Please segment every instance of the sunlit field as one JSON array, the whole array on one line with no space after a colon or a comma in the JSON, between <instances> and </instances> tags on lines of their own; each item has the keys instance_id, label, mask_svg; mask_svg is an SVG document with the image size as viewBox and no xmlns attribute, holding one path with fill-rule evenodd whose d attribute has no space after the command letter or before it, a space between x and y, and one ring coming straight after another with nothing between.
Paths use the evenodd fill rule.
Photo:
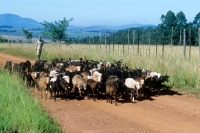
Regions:
<instances>
[{"instance_id":1,"label":"sunlit field","mask_svg":"<svg viewBox=\"0 0 200 133\"><path fill-rule=\"evenodd\" d=\"M44 49L41 56L41 60L46 60L50 62L51 59L58 58L68 59L69 58L73 59L77 59L84 56L89 60L106 61L113 62L114 60L118 60L122 59L123 64L127 64L130 68L142 68L147 69L158 72L164 75L170 75L170 80L168 85L172 86L172 89L177 89L185 92L194 94L197 97L199 97L200 87L199 83L200 79L199 77L200 73L199 68L199 47L191 47L191 51L189 46L186 47L186 56L184 56L184 50L183 46L178 46L164 45L164 48L162 45L158 45L156 51L156 45L141 45L143 44L137 45L124 45L126 46L115 44L116 45L110 44L101 44L103 45L95 44L72 44L70 45L62 44L49 43L44 45ZM35 44L10 44L0 44L0 52L8 53L16 56L25 57L28 59L36 60Z\"/></svg>"}]
</instances>

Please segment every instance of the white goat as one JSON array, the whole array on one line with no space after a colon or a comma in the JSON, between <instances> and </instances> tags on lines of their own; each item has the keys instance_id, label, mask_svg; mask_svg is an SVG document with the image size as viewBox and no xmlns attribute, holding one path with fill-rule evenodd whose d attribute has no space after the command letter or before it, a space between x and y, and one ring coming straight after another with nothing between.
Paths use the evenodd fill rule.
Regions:
<instances>
[{"instance_id":1,"label":"white goat","mask_svg":"<svg viewBox=\"0 0 200 133\"><path fill-rule=\"evenodd\" d=\"M133 103L134 101L134 92L135 90L137 95L138 95L138 91L141 87L142 83L144 83L144 80L138 80L140 81L135 80L132 78L126 78L125 81L125 86L129 89L131 90L131 95Z\"/></svg>"}]
</instances>

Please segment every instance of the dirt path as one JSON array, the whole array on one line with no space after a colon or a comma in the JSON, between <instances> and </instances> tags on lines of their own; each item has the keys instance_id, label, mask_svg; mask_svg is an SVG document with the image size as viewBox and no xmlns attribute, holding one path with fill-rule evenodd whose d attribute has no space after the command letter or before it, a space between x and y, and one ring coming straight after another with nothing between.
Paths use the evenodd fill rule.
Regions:
<instances>
[{"instance_id":1,"label":"dirt path","mask_svg":"<svg viewBox=\"0 0 200 133\"><path fill-rule=\"evenodd\" d=\"M181 95L175 92L171 91L161 92L161 96L158 97L154 96L144 99L139 99L134 103L130 102L126 102L121 99L119 105L119 106L109 104L103 99L96 102L89 100L85 99L81 100L74 99L65 101L58 98L56 102L52 100L46 100L38 98L38 92L35 88L32 93L33 96L40 100L43 106L54 119L58 121L58 122L64 130L69 133L134 133L132 132L143 133L195 133L200 132L200 100L186 97L185 95ZM0 64L5 65L6 60L10 60L16 62L26 61L26 59L12 56L5 54L0 53Z\"/></svg>"}]
</instances>

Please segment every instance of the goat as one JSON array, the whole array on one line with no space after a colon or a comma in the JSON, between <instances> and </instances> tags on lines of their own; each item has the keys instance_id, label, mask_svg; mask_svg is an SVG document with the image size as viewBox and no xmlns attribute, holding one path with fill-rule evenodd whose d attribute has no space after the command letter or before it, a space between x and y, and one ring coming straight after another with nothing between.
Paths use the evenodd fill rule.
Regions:
<instances>
[{"instance_id":1,"label":"goat","mask_svg":"<svg viewBox=\"0 0 200 133\"><path fill-rule=\"evenodd\" d=\"M62 94L61 95L61 100L63 97L66 101L66 96L69 95L70 91L70 84L69 86L70 81L70 77L68 76L63 76L61 81L60 79L59 81L59 85L63 88L61 90Z\"/></svg>"},{"instance_id":2,"label":"goat","mask_svg":"<svg viewBox=\"0 0 200 133\"><path fill-rule=\"evenodd\" d=\"M47 93L47 87L49 83L50 78L48 77L46 73L42 72L41 72L39 77L37 79L37 86L39 91L40 89L41 94L41 98L43 98L43 91L45 91L46 89L45 95L45 99L46 101Z\"/></svg>"},{"instance_id":3,"label":"goat","mask_svg":"<svg viewBox=\"0 0 200 133\"><path fill-rule=\"evenodd\" d=\"M115 104L117 107L118 97L119 87L119 83L120 79L116 76L110 76L106 81L106 101L112 104L112 99L114 95L115 97Z\"/></svg>"},{"instance_id":4,"label":"goat","mask_svg":"<svg viewBox=\"0 0 200 133\"><path fill-rule=\"evenodd\" d=\"M60 82L62 79L62 75L63 74L60 73L56 74L52 77L50 79L49 89L51 97L50 95L50 99L51 98L53 97L56 102L56 93L58 95L59 92L60 94L64 92L62 89L63 89L61 85L60 87L60 83L62 82ZM63 86L64 88L64 83ZM61 98L62 100L62 95Z\"/></svg>"},{"instance_id":5,"label":"goat","mask_svg":"<svg viewBox=\"0 0 200 133\"><path fill-rule=\"evenodd\" d=\"M12 62L10 61L6 61L6 63L4 67L5 70L8 70L9 73L13 72L12 71Z\"/></svg>"},{"instance_id":6,"label":"goat","mask_svg":"<svg viewBox=\"0 0 200 133\"><path fill-rule=\"evenodd\" d=\"M126 93L128 97L129 91L131 95L132 102L134 102L134 101L135 91L138 96L138 91L141 87L141 82L139 80L135 80L132 78L126 78L125 81Z\"/></svg>"},{"instance_id":7,"label":"goat","mask_svg":"<svg viewBox=\"0 0 200 133\"><path fill-rule=\"evenodd\" d=\"M81 70L81 66L69 65L69 66L65 68L65 71L76 72L82 71Z\"/></svg>"},{"instance_id":8,"label":"goat","mask_svg":"<svg viewBox=\"0 0 200 133\"><path fill-rule=\"evenodd\" d=\"M87 82L88 87L87 88L87 96L89 100L89 91L92 91L93 96L93 100L96 101L95 96L96 95L98 99L97 92L98 87L99 89L99 85L100 83L95 81L94 79L88 79Z\"/></svg>"},{"instance_id":9,"label":"goat","mask_svg":"<svg viewBox=\"0 0 200 133\"><path fill-rule=\"evenodd\" d=\"M19 74L20 68L19 63L13 63L13 73L15 74Z\"/></svg>"},{"instance_id":10,"label":"goat","mask_svg":"<svg viewBox=\"0 0 200 133\"><path fill-rule=\"evenodd\" d=\"M72 79L73 88L71 89L75 90L76 86L78 88L79 92L79 96L82 96L82 92L81 91L82 89L87 90L87 84L85 80L83 79L81 75L77 74L75 74Z\"/></svg>"}]
</instances>

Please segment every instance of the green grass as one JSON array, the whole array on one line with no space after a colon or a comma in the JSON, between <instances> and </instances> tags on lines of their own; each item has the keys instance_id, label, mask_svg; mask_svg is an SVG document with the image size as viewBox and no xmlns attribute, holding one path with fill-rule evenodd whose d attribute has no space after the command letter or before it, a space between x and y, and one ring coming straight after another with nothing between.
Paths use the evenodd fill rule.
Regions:
<instances>
[{"instance_id":1,"label":"green grass","mask_svg":"<svg viewBox=\"0 0 200 133\"><path fill-rule=\"evenodd\" d=\"M11 131L15 132L14 131L22 133L57 133L62 132L60 128L59 130L59 125L49 117L47 113L43 110L41 106L37 100L32 98L28 92L27 88L24 85L22 81L18 78L14 76L9 75L9 74L1 69L0 70L0 82L1 80L0 87L0 132Z\"/></svg>"},{"instance_id":2,"label":"green grass","mask_svg":"<svg viewBox=\"0 0 200 133\"><path fill-rule=\"evenodd\" d=\"M148 46L150 45L140 45L138 54L138 45L125 45L123 49L123 45L114 45L114 50L112 44L110 45L107 44L107 49L105 49L105 44L98 45L74 44L69 45L49 43L44 45L44 51L42 52L41 59L50 61L51 59L58 58L62 58L66 59L70 58L73 59L77 59L83 56L90 60L107 61L113 62L113 60L118 60L122 59L124 64L126 63L130 68L145 68L150 70L159 72L164 75L170 75L170 80L168 84L174 88L187 92L194 93L196 97L199 97L200 91L200 82L199 74L200 76L199 63L199 48L195 46L191 47L191 55L189 55L189 47L186 48L186 59L184 58L183 53L183 46L175 46L171 47L170 45L165 45L163 53L162 50L162 45L158 45L157 50L157 55L156 52L156 46L154 45ZM28 59L36 59L35 44L0 44L0 52L5 52L17 56L25 57ZM150 52L148 51L150 47Z\"/></svg>"}]
</instances>

